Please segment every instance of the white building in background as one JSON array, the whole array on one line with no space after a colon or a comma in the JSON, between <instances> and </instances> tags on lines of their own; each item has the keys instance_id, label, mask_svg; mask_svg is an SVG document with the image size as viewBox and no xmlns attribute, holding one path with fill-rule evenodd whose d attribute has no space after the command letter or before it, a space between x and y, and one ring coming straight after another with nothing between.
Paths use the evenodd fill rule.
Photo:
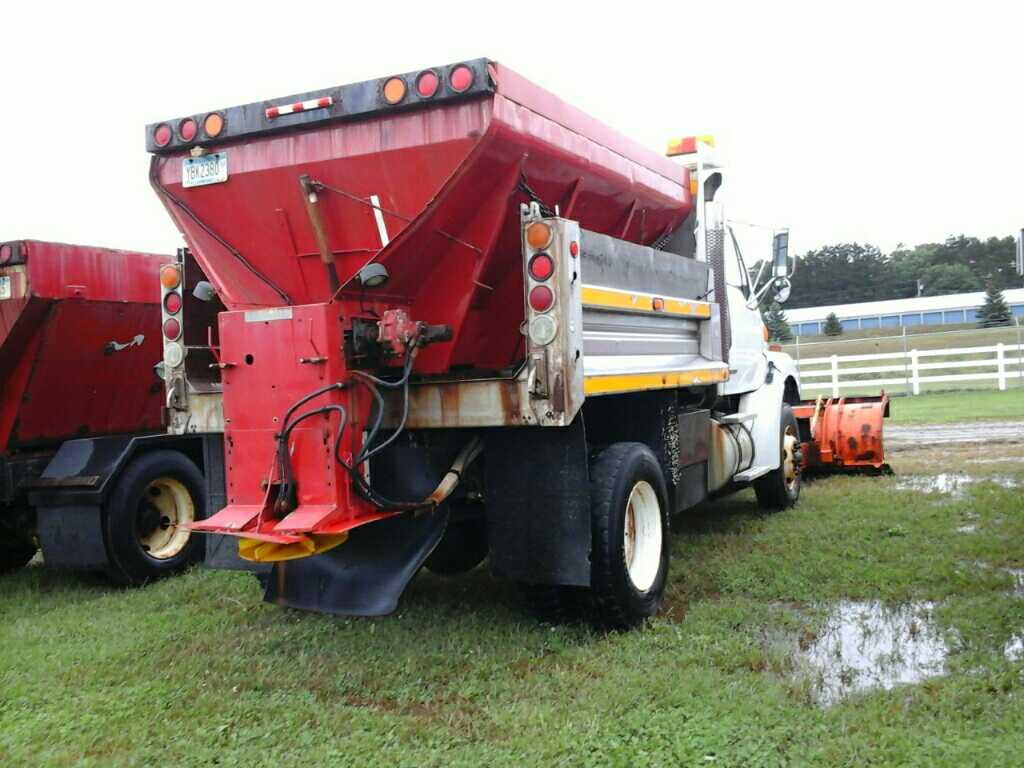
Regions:
<instances>
[{"instance_id":1,"label":"white building in background","mask_svg":"<svg viewBox=\"0 0 1024 768\"><path fill-rule=\"evenodd\" d=\"M983 305L985 295L984 291L946 295L791 309L784 310L793 334L800 336L821 334L826 317L832 312L839 318L844 330L887 328L899 328L905 326L936 325L977 322L977 309ZM1015 316L1024 317L1024 288L1003 290L1003 295Z\"/></svg>"}]
</instances>

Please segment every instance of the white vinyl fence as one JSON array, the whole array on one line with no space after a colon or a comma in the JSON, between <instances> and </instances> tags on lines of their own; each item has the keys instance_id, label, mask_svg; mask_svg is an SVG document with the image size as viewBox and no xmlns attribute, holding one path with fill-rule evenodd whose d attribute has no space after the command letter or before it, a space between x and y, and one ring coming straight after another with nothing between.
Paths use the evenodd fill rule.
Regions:
<instances>
[{"instance_id":1,"label":"white vinyl fence","mask_svg":"<svg viewBox=\"0 0 1024 768\"><path fill-rule=\"evenodd\" d=\"M1019 344L998 343L990 346L977 346L848 355L831 355L826 357L804 358L799 361L802 391L830 390L833 397L838 397L843 390L888 387L900 385L913 395L919 395L923 384L959 384L963 382L995 381L999 390L1006 390L1008 382L1020 381L1024 384L1024 355Z\"/></svg>"}]
</instances>

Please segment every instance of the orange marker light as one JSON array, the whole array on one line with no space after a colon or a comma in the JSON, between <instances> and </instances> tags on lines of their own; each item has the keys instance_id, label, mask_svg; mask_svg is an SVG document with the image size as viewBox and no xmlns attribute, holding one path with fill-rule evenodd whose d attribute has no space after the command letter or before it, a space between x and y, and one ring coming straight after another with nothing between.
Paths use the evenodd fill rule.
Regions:
<instances>
[{"instance_id":1,"label":"orange marker light","mask_svg":"<svg viewBox=\"0 0 1024 768\"><path fill-rule=\"evenodd\" d=\"M160 271L160 281L162 286L167 289L175 289L180 283L180 272L179 268L173 265L164 265Z\"/></svg>"},{"instance_id":2,"label":"orange marker light","mask_svg":"<svg viewBox=\"0 0 1024 768\"><path fill-rule=\"evenodd\" d=\"M539 249L545 248L551 243L552 237L552 231L549 225L543 222L533 222L528 227L526 233L527 244L532 248Z\"/></svg>"},{"instance_id":3,"label":"orange marker light","mask_svg":"<svg viewBox=\"0 0 1024 768\"><path fill-rule=\"evenodd\" d=\"M654 311L660 311L664 309L665 303L663 298L656 297L652 299L652 307Z\"/></svg>"},{"instance_id":4,"label":"orange marker light","mask_svg":"<svg viewBox=\"0 0 1024 768\"><path fill-rule=\"evenodd\" d=\"M204 120L204 131L207 136L214 139L222 133L224 126L224 117L217 113L209 113Z\"/></svg>"},{"instance_id":5,"label":"orange marker light","mask_svg":"<svg viewBox=\"0 0 1024 768\"><path fill-rule=\"evenodd\" d=\"M400 103L404 98L406 94L406 84L401 78L393 77L386 81L383 88L383 94L385 101L389 104L394 105Z\"/></svg>"}]
</instances>

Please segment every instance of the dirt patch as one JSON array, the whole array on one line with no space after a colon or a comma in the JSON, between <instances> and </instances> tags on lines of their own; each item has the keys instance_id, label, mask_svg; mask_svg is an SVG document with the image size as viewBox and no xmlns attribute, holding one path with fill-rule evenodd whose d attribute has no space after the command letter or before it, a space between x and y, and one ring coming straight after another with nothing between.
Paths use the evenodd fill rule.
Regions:
<instances>
[{"instance_id":1,"label":"dirt patch","mask_svg":"<svg viewBox=\"0 0 1024 768\"><path fill-rule=\"evenodd\" d=\"M918 449L936 444L979 443L1011 443L1024 442L1024 422L974 422L926 425L909 425L905 426L884 424L884 437L886 449L890 451L898 451Z\"/></svg>"}]
</instances>

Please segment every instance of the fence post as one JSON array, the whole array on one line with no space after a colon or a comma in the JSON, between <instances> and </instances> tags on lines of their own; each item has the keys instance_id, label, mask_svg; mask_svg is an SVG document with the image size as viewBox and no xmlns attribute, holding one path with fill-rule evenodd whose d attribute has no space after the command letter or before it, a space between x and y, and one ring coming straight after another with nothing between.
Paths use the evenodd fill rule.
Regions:
<instances>
[{"instance_id":1,"label":"fence post","mask_svg":"<svg viewBox=\"0 0 1024 768\"><path fill-rule=\"evenodd\" d=\"M912 395L920 395L920 377L918 363L918 350L914 349L910 351L911 365L911 373Z\"/></svg>"},{"instance_id":2,"label":"fence post","mask_svg":"<svg viewBox=\"0 0 1024 768\"><path fill-rule=\"evenodd\" d=\"M905 326L901 328L902 336L903 359L905 378L905 394L910 388L910 377L907 360L908 356L907 341L906 328Z\"/></svg>"},{"instance_id":3,"label":"fence post","mask_svg":"<svg viewBox=\"0 0 1024 768\"><path fill-rule=\"evenodd\" d=\"M838 398L839 394L839 383L838 360L838 355L833 354L830 359L831 365L831 372L832 394L833 398Z\"/></svg>"},{"instance_id":4,"label":"fence post","mask_svg":"<svg viewBox=\"0 0 1024 768\"><path fill-rule=\"evenodd\" d=\"M998 388L1001 392L1006 390L1006 372L1004 352L1004 344L1001 342L996 344L997 373L998 379Z\"/></svg>"}]
</instances>

